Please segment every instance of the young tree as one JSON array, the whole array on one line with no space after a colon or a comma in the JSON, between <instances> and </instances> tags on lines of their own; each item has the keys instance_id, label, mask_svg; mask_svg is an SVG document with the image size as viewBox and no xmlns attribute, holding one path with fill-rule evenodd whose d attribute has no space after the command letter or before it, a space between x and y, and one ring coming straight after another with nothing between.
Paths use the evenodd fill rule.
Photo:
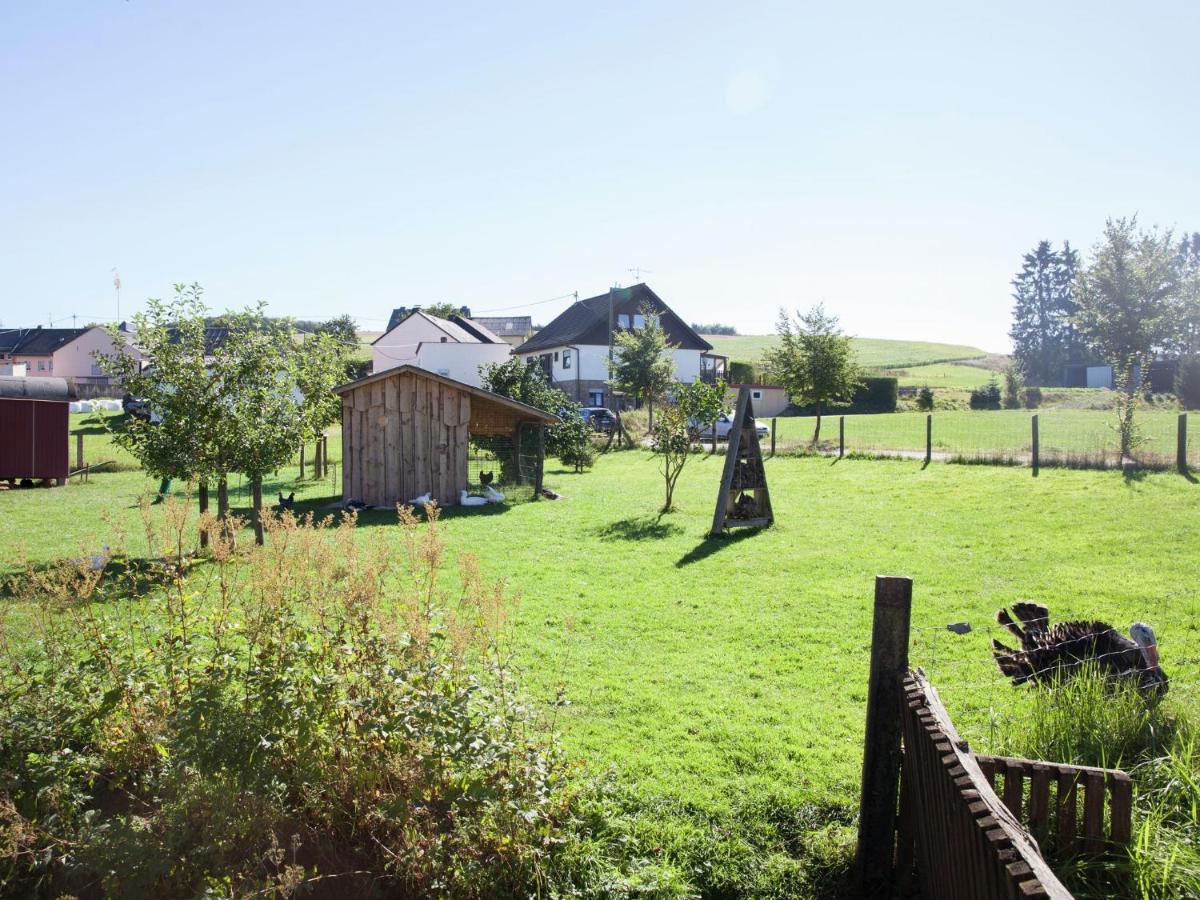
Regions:
<instances>
[{"instance_id":1,"label":"young tree","mask_svg":"<svg viewBox=\"0 0 1200 900\"><path fill-rule=\"evenodd\" d=\"M1122 458L1128 457L1138 438L1133 419L1136 402L1134 372L1139 366L1144 373L1155 351L1167 345L1177 332L1174 310L1178 299L1179 271L1177 250L1170 231L1140 230L1135 218L1108 219L1102 239L1095 245L1090 262L1079 272L1076 321L1082 336L1113 365L1119 392L1118 421Z\"/></svg>"},{"instance_id":2,"label":"young tree","mask_svg":"<svg viewBox=\"0 0 1200 900\"><path fill-rule=\"evenodd\" d=\"M819 304L792 320L784 309L780 309L777 327L781 342L764 354L766 367L776 381L786 388L794 403L815 405L816 422L812 440L814 444L819 440L822 414L825 405L832 400L842 398L849 399L863 383L862 371L856 361L850 338L841 333L837 317L826 314L823 305Z\"/></svg>"},{"instance_id":3,"label":"young tree","mask_svg":"<svg viewBox=\"0 0 1200 900\"><path fill-rule=\"evenodd\" d=\"M673 496L676 484L691 453L693 443L698 440L705 428L717 419L725 405L726 386L721 380L711 384L698 381L676 386L674 402L665 405L651 431L653 450L660 455L661 468L665 481L665 497L662 513L670 512L673 508Z\"/></svg>"},{"instance_id":4,"label":"young tree","mask_svg":"<svg viewBox=\"0 0 1200 900\"><path fill-rule=\"evenodd\" d=\"M659 322L657 311L651 308L642 309L645 324L641 327L618 331L614 334L614 356L608 384L615 390L625 392L633 397L636 403L646 402L649 407L649 426L653 430L653 402L667 392L674 380L674 362L670 352L673 348Z\"/></svg>"},{"instance_id":5,"label":"young tree","mask_svg":"<svg viewBox=\"0 0 1200 900\"><path fill-rule=\"evenodd\" d=\"M255 308L226 316L227 338L214 350L213 369L221 413L214 435L218 448L219 474L224 481L230 471L241 472L251 481L256 544L263 544L262 503L262 478L286 463L295 451L308 422L297 376L297 353L290 322L268 321L262 315L262 304Z\"/></svg>"},{"instance_id":6,"label":"young tree","mask_svg":"<svg viewBox=\"0 0 1200 900\"><path fill-rule=\"evenodd\" d=\"M1020 365L1024 377L1031 382L1044 385L1061 383L1063 366L1074 351L1075 335L1071 318L1075 310L1073 281L1078 262L1077 252L1064 243L1062 252L1055 252L1049 241L1040 241L1034 250L1024 256L1022 271L1012 280L1014 304L1012 326L1010 333L1014 346L1014 357Z\"/></svg>"},{"instance_id":7,"label":"young tree","mask_svg":"<svg viewBox=\"0 0 1200 900\"><path fill-rule=\"evenodd\" d=\"M141 355L135 355L115 325L108 328L116 353L97 357L97 366L122 384L127 394L146 400L149 415L143 417L129 416L114 434L114 441L133 455L148 473L165 481L174 478L199 480L199 500L202 514L208 506L207 479L212 470L213 459L211 438L216 415L214 386L205 358L205 309L201 286L177 284L173 300L149 299L145 311L133 317L138 347L153 363L144 369Z\"/></svg>"},{"instance_id":8,"label":"young tree","mask_svg":"<svg viewBox=\"0 0 1200 900\"><path fill-rule=\"evenodd\" d=\"M485 390L519 401L559 416L561 421L546 428L546 452L579 471L590 466L594 456L592 431L580 414L580 406L572 401L564 392L548 384L538 365L513 356L503 363L489 364L480 367L482 385Z\"/></svg>"}]
</instances>

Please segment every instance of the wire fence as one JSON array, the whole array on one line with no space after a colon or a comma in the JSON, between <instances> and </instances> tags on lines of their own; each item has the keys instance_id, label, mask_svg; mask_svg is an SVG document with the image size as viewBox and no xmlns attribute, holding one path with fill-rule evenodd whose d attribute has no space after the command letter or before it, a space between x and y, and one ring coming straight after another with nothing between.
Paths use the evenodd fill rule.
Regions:
<instances>
[{"instance_id":1,"label":"wire fence","mask_svg":"<svg viewBox=\"0 0 1200 900\"><path fill-rule=\"evenodd\" d=\"M938 461L1012 465L1037 465L1096 468L1117 467L1122 463L1115 415L1112 411L1062 409L1032 413L1022 410L990 411L948 411L931 413L895 413L823 417L818 434L815 417L781 417L775 420L774 448L777 454L814 452L827 455L897 457ZM1200 468L1200 438L1187 431L1187 417L1171 411L1140 411L1135 417L1138 439L1131 455L1137 465L1147 468L1175 468L1180 461L1179 448L1181 428L1185 437L1183 458L1189 468Z\"/></svg>"}]
</instances>

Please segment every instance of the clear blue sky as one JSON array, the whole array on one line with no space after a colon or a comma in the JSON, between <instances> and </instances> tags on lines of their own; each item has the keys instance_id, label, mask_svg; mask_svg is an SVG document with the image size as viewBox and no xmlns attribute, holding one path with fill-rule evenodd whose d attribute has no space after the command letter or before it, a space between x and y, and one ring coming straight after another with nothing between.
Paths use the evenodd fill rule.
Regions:
<instances>
[{"instance_id":1,"label":"clear blue sky","mask_svg":"<svg viewBox=\"0 0 1200 900\"><path fill-rule=\"evenodd\" d=\"M323 318L346 311L377 327L395 305L446 300L482 309L513 306L546 322L566 301L523 309L515 306L577 290L584 297L633 280L629 267L650 269L645 278L685 319L730 321L746 332L770 331L778 306L805 307L822 300L856 335L957 341L1006 350L1011 278L1023 252L1041 237L1090 247L1108 215L1139 213L1142 221L1200 230L1200 3L954 4L629 4L163 3L91 0L72 3L5 3L0 11L0 87L5 121L0 149L0 322L7 326L115 316L111 268L122 274L122 313L180 281L200 281L218 309L265 298L274 313Z\"/></svg>"}]
</instances>

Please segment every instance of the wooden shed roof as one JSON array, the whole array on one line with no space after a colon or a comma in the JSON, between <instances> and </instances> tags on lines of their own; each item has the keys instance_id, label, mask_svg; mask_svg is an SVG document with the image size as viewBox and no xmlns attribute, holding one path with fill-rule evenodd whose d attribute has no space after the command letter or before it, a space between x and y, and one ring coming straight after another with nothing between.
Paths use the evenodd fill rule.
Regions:
<instances>
[{"instance_id":1,"label":"wooden shed roof","mask_svg":"<svg viewBox=\"0 0 1200 900\"><path fill-rule=\"evenodd\" d=\"M467 393L474 397L512 410L527 419L550 423L561 421L559 417L538 408L430 371L411 364L406 364L333 388L335 394L342 395L364 386L401 374L412 374L432 380Z\"/></svg>"}]
</instances>

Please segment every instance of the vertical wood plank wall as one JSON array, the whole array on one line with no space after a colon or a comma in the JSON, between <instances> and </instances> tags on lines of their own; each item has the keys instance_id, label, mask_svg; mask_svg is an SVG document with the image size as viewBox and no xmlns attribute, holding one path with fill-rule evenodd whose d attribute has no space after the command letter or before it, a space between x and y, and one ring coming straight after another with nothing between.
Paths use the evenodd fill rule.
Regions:
<instances>
[{"instance_id":1,"label":"vertical wood plank wall","mask_svg":"<svg viewBox=\"0 0 1200 900\"><path fill-rule=\"evenodd\" d=\"M404 373L369 383L342 395L343 498L361 500L372 506L391 506L430 492L440 505L457 504L459 491L466 485L471 396L434 380Z\"/></svg>"}]
</instances>

